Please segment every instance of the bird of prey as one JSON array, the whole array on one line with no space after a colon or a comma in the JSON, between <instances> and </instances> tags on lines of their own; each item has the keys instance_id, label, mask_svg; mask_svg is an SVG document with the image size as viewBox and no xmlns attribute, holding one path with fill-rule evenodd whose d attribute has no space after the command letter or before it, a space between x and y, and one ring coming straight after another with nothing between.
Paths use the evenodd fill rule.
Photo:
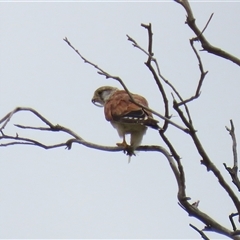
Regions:
<instances>
[{"instance_id":1,"label":"bird of prey","mask_svg":"<svg viewBox=\"0 0 240 240\"><path fill-rule=\"evenodd\" d=\"M146 110L132 102L130 98L128 93L124 90L120 90L117 88L110 86L102 86L95 91L91 102L97 106L104 107L104 112L106 120L110 122L117 131L119 136L123 138L123 143L117 143L117 146L120 146L124 148L124 152L131 157L134 153L134 151L141 143L144 134L146 133L147 127L151 127L155 129L159 129L158 122L157 120L153 119L152 113ZM148 107L148 102L144 97L137 94L131 94L135 102L147 107ZM126 144L125 134L130 134L130 145Z\"/></svg>"}]
</instances>

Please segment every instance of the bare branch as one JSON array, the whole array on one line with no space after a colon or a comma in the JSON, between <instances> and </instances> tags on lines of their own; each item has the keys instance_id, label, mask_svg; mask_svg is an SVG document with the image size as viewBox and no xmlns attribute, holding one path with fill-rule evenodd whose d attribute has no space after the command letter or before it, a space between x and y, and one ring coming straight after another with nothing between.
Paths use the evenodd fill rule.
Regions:
<instances>
[{"instance_id":1,"label":"bare branch","mask_svg":"<svg viewBox=\"0 0 240 240\"><path fill-rule=\"evenodd\" d=\"M233 163L233 167L237 168L238 171L238 164L237 149L237 144L236 140L235 131L234 125L232 120L230 120L231 128L230 130L227 126L226 128L232 138L233 144L232 148L233 152L233 159L234 159Z\"/></svg>"},{"instance_id":2,"label":"bare branch","mask_svg":"<svg viewBox=\"0 0 240 240\"><path fill-rule=\"evenodd\" d=\"M0 140L16 140L14 141L0 144L0 147L4 147L14 145L30 145L43 148L46 149L52 149L61 147L65 147L70 150L72 147L72 143L77 143L87 147L90 148L103 151L114 152L119 152L125 150L121 147L104 146L102 145L96 144L86 141L83 139L70 139L65 142L54 144L47 145L38 141L28 138L20 137L16 137L5 135L4 136L0 136ZM160 152L164 151L162 147L158 146L140 146L135 150L140 151L156 151ZM51 131L53 130L47 129Z\"/></svg>"},{"instance_id":3,"label":"bare branch","mask_svg":"<svg viewBox=\"0 0 240 240\"><path fill-rule=\"evenodd\" d=\"M165 116L169 116L166 113L168 114L168 102L167 97L160 81L154 69L151 64L152 60L154 62L157 68L158 74L165 82L167 82L165 78L161 75L159 66L158 65L157 61L154 57L153 59L152 44L152 33L151 24L147 25L148 24L142 24L142 26L146 28L148 31L149 41L148 52L146 51L141 47L140 47L136 41L128 36L128 40L134 43L132 45L138 48L148 55L148 59L146 64L153 75L159 89L163 98L165 104ZM172 155L176 161L178 165L179 177L179 183L178 198L180 202L185 202L189 199L186 195L185 188L186 188L185 183L185 176L183 166L182 166L180 158L178 154L171 143L168 139L165 134L165 131L167 127L167 125L165 125L165 129L160 130L159 133L161 137L165 143L168 147ZM172 89L179 95L180 99L181 97L172 85ZM186 105L186 110L188 111L187 107Z\"/></svg>"},{"instance_id":4,"label":"bare branch","mask_svg":"<svg viewBox=\"0 0 240 240\"><path fill-rule=\"evenodd\" d=\"M44 144L36 140L28 138L16 136L12 136L4 135L0 137L0 140L11 140L7 143L0 144L0 148L1 147L19 144L20 145L31 145L47 149L57 148L62 147L66 147L69 149L71 149L73 143L81 144L90 148L107 151L116 152L123 151L124 149L120 147L111 147L99 145L86 141L71 130L60 125L55 125L53 124L35 110L30 108L17 108L9 113L5 119L8 122L12 116L16 113L20 111L28 111L32 113L49 126L50 127L37 127L25 126L17 124L16 126L23 129L27 129L39 131L44 131L63 132L69 134L75 138L70 139L65 142L49 145ZM176 179L178 186L178 196L182 201L186 201L188 198L185 197L185 181L183 169L181 165L180 160L178 160L178 168L174 159L170 154L169 154L167 150L162 147L158 146L140 146L135 150L140 151L154 151L161 152L167 159Z\"/></svg>"},{"instance_id":5,"label":"bare branch","mask_svg":"<svg viewBox=\"0 0 240 240\"><path fill-rule=\"evenodd\" d=\"M161 73L159 65L156 58L152 57L155 55L151 52L149 53L145 50L132 38L128 35L127 35L129 42L130 40L133 44L133 46L139 49L145 53L148 57L148 59L147 63L149 64L148 62L152 63L153 61L156 67L158 76L171 88L181 101L182 102L184 101L180 94L179 93L176 89ZM160 87L161 83L157 76L153 67L151 66L150 65L149 69L152 73L157 84L160 90L162 88ZM190 122L191 122L191 118L190 113L186 104L183 103ZM166 105L168 101L169 100L165 100L165 117L167 116L166 113L167 112L168 114L168 107L166 110ZM146 28L150 25L145 24L141 24ZM150 46L149 49L152 49L152 42L151 44L149 43ZM147 31L150 32L150 36L152 35L151 32L152 31ZM162 128L166 129L166 125ZM152 38L149 37L149 42ZM165 123L169 121L165 120ZM162 96L164 96L163 94ZM161 93L161 90L160 91Z\"/></svg>"},{"instance_id":6,"label":"bare branch","mask_svg":"<svg viewBox=\"0 0 240 240\"><path fill-rule=\"evenodd\" d=\"M184 209L192 216L197 218L209 226L211 226L212 231L220 232L227 236L231 236L231 231L225 228L219 224L213 219L204 213L199 210L195 204L192 205L188 203L188 197L186 197L185 188L185 176L182 164L179 156L170 142L165 135L163 130L160 130L159 132L163 140L166 144L170 150L172 155L175 159L177 161L180 179L178 197L179 200ZM154 70L151 65L151 61L153 61L152 42L152 38L151 25L146 25L145 23L144 27L148 29L149 35L148 59L147 63L146 63L153 75L156 81L158 86L161 85L160 81L156 75ZM190 43L198 59L199 63L199 67L201 72L201 76L199 82L195 95L193 99L200 95L200 91L202 84L204 78L206 74L203 69L203 66L200 58L193 45L193 39ZM140 47L136 41L128 36L128 40L132 41L134 46L146 53L144 49ZM192 125L191 119L189 115L189 121L187 127ZM182 101L184 105L187 102ZM195 134L195 131L192 127L192 129ZM159 66L158 70L160 74ZM176 93L177 91L174 87ZM180 97L181 98L180 94L178 94ZM157 66L157 62L155 62Z\"/></svg>"},{"instance_id":7,"label":"bare branch","mask_svg":"<svg viewBox=\"0 0 240 240\"><path fill-rule=\"evenodd\" d=\"M230 60L240 65L240 61L229 54L224 52L220 49L215 48L208 43L203 34L212 18L213 14L210 17L206 25L202 31L197 28L195 21L189 2L186 0L174 0L184 7L187 13L187 23L193 30L197 37L192 38L190 41L191 46L198 60L201 75L196 90L195 95L185 100L184 101L179 93L171 83L161 75L160 69L157 61L153 56L153 36L151 24L142 24L140 25L148 30L148 52L139 46L135 40L127 35L128 40L132 42L134 47L136 47L145 53L148 57L146 64L153 76L163 99L165 110L164 115L136 102L121 78L110 74L92 62L86 59L70 42L67 38L63 39L79 56L84 62L94 67L99 75L118 81L126 92L133 103L151 112L155 115L164 120L163 128L158 131L169 150L159 146L140 146L135 150L140 151L154 151L162 153L166 157L173 172L178 186L178 192L177 196L179 201L179 205L191 216L196 218L203 222L206 226L203 230L200 230L192 224L189 225L201 235L203 239L209 239L203 231L205 230L217 232L234 239L239 239L240 231L236 229L233 217L239 215L240 211L240 201L231 188L227 183L218 169L211 161L200 142L196 133L187 105L187 103L199 97L201 92L202 85L207 72L204 71L201 59L197 51L194 46L194 41L200 41L204 49L214 54ZM207 170L213 172L220 184L230 197L235 205L237 212L229 216L234 231L232 231L224 227L212 218L203 212L199 210L198 206L199 200L192 204L189 202L190 198L186 194L186 181L184 169L179 155L175 148L166 135L166 130L170 124L190 135L199 154L202 158L201 163L206 166ZM80 136L71 130L63 126L53 124L35 110L31 108L18 107L9 113L0 120L0 140L1 142L0 147L4 147L14 145L30 145L48 149L64 147L71 150L73 143L79 144L87 147L103 151L114 152L124 151L124 147L114 146L106 146L100 145L86 141ZM48 126L38 127L15 124L16 128L27 129L39 131L62 132L72 137L64 142L48 145L36 140L29 138L21 137L17 134L13 136L6 135L3 131L6 127L14 115L20 111L28 111L32 113L44 123ZM161 79L170 87L181 101L178 104L173 95L173 106L186 128L179 125L170 120L168 99L163 86ZM231 129L226 127L232 137L233 145L233 160L234 158L233 168L228 168L224 162L225 167L231 176L234 184L240 189L240 183L237 175L238 169L237 150L237 146L233 123L231 119ZM183 113L179 107L183 104L186 112ZM155 64L153 68L152 62Z\"/></svg>"},{"instance_id":8,"label":"bare branch","mask_svg":"<svg viewBox=\"0 0 240 240\"><path fill-rule=\"evenodd\" d=\"M63 132L75 138L70 139L65 142L51 145L47 145L35 140L29 138L19 137L18 135L14 136L9 136L3 133L1 137L0 135L0 140L13 140L15 141L0 144L0 147L4 147L6 146L19 144L20 145L32 145L40 147L47 149L56 148L64 146L71 150L72 143L77 143L83 145L87 147L105 151L116 152L123 151L125 148L117 146L115 147L104 146L92 143L85 140L77 134L71 130L63 126L59 125L54 125L48 120L35 110L31 108L22 107L18 107L9 113L2 119L0 121L2 123L4 122L6 128L6 122L8 123L15 113L22 111L28 111L32 113L36 116L43 122L50 127L40 127L24 126L19 124L15 124L15 126L24 129L28 129L42 131ZM135 150L140 151L157 151L162 153L166 156L177 179L177 182L179 182L179 179L177 167L175 165L174 161L170 155L163 147L157 146L140 146Z\"/></svg>"},{"instance_id":9,"label":"bare branch","mask_svg":"<svg viewBox=\"0 0 240 240\"><path fill-rule=\"evenodd\" d=\"M151 27L151 23L147 24L142 24L140 25L148 30L149 41L147 42L149 43L148 47L149 59L151 60L150 56L153 56L152 47L153 43L153 39L152 37L153 35Z\"/></svg>"},{"instance_id":10,"label":"bare branch","mask_svg":"<svg viewBox=\"0 0 240 240\"><path fill-rule=\"evenodd\" d=\"M196 131L193 126L193 125L189 123L182 112L177 105L178 104L174 104L174 108L178 113L178 114L184 123L190 131L189 135L190 135L199 154L202 158L202 159L201 163L206 166L208 171L212 171L218 180L220 184L225 190L228 194L232 200L239 214L240 212L240 202L238 198L234 192L225 180L224 178L218 169L213 163L208 156L203 147L197 136Z\"/></svg>"},{"instance_id":11,"label":"bare branch","mask_svg":"<svg viewBox=\"0 0 240 240\"><path fill-rule=\"evenodd\" d=\"M231 61L239 66L240 66L240 59L222 50L221 49L214 46L209 43L202 33L204 31L200 31L195 22L195 19L191 8L188 0L173 0L176 2L182 5L185 10L187 13L187 17L186 22L188 25L196 35L199 40L201 43L202 48L208 52L215 55L226 59Z\"/></svg>"},{"instance_id":12,"label":"bare branch","mask_svg":"<svg viewBox=\"0 0 240 240\"><path fill-rule=\"evenodd\" d=\"M127 36L127 40L133 43L131 44L135 47L136 47L142 51L147 55L149 55L149 53L142 48L133 38L128 35L125 36Z\"/></svg>"},{"instance_id":13,"label":"bare branch","mask_svg":"<svg viewBox=\"0 0 240 240\"><path fill-rule=\"evenodd\" d=\"M18 107L14 109L14 110L10 112L4 117L0 120L0 124L3 123L4 123L2 127L0 129L1 132L6 126L14 114L18 112L19 111L29 111L33 113L34 114L47 125L51 128L53 129L57 127L53 125L49 122L49 121L36 111L34 109L25 107Z\"/></svg>"},{"instance_id":14,"label":"bare branch","mask_svg":"<svg viewBox=\"0 0 240 240\"><path fill-rule=\"evenodd\" d=\"M208 72L207 70L205 73L201 59L199 55L194 46L194 41L195 41L194 39L190 39L190 43L193 50L198 60L199 64L199 68L201 73L200 78L196 91L195 95L191 97L190 98L185 100L178 103L178 107L179 106L183 104L185 104L193 100L198 98L200 96L202 84L205 77Z\"/></svg>"},{"instance_id":15,"label":"bare branch","mask_svg":"<svg viewBox=\"0 0 240 240\"><path fill-rule=\"evenodd\" d=\"M226 129L229 133L232 139L233 145L232 144L233 158L233 168L227 167L226 163L223 164L225 168L229 173L232 179L232 181L236 186L238 189L239 192L240 190L240 182L238 176L238 165L237 148L237 143L235 134L235 130L234 125L232 120L230 120L231 128L226 127Z\"/></svg>"},{"instance_id":16,"label":"bare branch","mask_svg":"<svg viewBox=\"0 0 240 240\"><path fill-rule=\"evenodd\" d=\"M195 202L196 203L191 204L187 201L191 199L188 197L186 197L185 188L185 178L182 164L178 155L172 157L176 158L175 157L179 158L177 162L178 166L176 169L176 165L172 158L166 150L165 154L162 152L167 158L172 169L174 173L176 179L178 183L178 198L180 202L180 206L186 211L187 211L189 215L194 217L198 219L208 226L208 230L223 234L224 235L232 238L232 237L235 232L234 233L229 230L221 225L212 218L203 212L198 209L198 207L199 201ZM173 147L171 153L172 151L175 155L176 153ZM234 238L237 239L237 237Z\"/></svg>"},{"instance_id":17,"label":"bare branch","mask_svg":"<svg viewBox=\"0 0 240 240\"><path fill-rule=\"evenodd\" d=\"M187 133L188 133L188 129L184 128L177 124L172 121L159 113L143 105L136 102L135 101L131 94L131 93L126 86L120 77L115 76L111 75L99 67L95 64L91 62L85 58L80 54L78 50L75 49L67 38L62 39L80 56L84 61L84 62L89 64L93 66L93 67L97 69L99 74L104 76L107 78L111 78L118 81L122 86L124 89L128 94L132 102L146 110L151 112L158 117L167 121L174 126L179 129Z\"/></svg>"},{"instance_id":18,"label":"bare branch","mask_svg":"<svg viewBox=\"0 0 240 240\"><path fill-rule=\"evenodd\" d=\"M49 128L45 127L36 127L26 126L15 124L16 126L23 129L27 129L43 131L62 132L66 133L74 137L73 139L70 139L65 142L51 145L47 145L35 140L28 138L16 136L11 136L4 134L0 135L0 140L15 140L7 143L0 143L0 147L4 147L12 145L30 145L37 146L46 149L58 148L64 146L71 150L72 143L77 143L85 146L91 148L104 151L117 152L125 150L123 147L117 147L119 146L113 147L100 145L89 142L85 140L77 134L71 130L63 126L59 125L54 125L44 117L35 110L31 108L22 108L18 107L5 116L1 121L1 122L5 121L9 122L14 114L20 111L27 111L31 112L35 115L41 120L49 126ZM170 159L170 155L166 153L165 149L159 146L141 146L136 149L138 151L156 151L161 152L165 155L167 155ZM169 164L172 165L174 169L174 164ZM175 174L178 171L174 170Z\"/></svg>"},{"instance_id":19,"label":"bare branch","mask_svg":"<svg viewBox=\"0 0 240 240\"><path fill-rule=\"evenodd\" d=\"M165 108L165 114L164 116L168 119L170 118L169 113L169 109L168 100L165 91L157 74L155 70L151 64L152 62L152 56L154 55L152 51L153 41L153 36L151 24L141 24L141 26L148 30L148 59L146 63L145 63L151 72L154 78L160 92L163 99L164 104ZM163 127L163 131L166 131L168 126L169 122L165 120Z\"/></svg>"},{"instance_id":20,"label":"bare branch","mask_svg":"<svg viewBox=\"0 0 240 240\"><path fill-rule=\"evenodd\" d=\"M204 31L205 31L209 24L214 14L215 13L212 13L208 21L202 31L200 35L202 35ZM197 39L200 37L198 36L195 38Z\"/></svg>"},{"instance_id":21,"label":"bare branch","mask_svg":"<svg viewBox=\"0 0 240 240\"><path fill-rule=\"evenodd\" d=\"M47 145L35 140L27 138L21 137L16 136L16 137L5 135L4 136L0 136L0 140L4 139L5 140L16 140L14 141L5 143L1 143L0 146L1 147L5 147L13 145L30 145L40 147L46 149L50 149L62 147L66 146L66 143L62 143L50 145Z\"/></svg>"},{"instance_id":22,"label":"bare branch","mask_svg":"<svg viewBox=\"0 0 240 240\"><path fill-rule=\"evenodd\" d=\"M191 204L187 201L191 199L190 198L186 196L185 188L185 176L182 164L181 163L180 158L179 156L170 142L165 135L163 131L160 131L161 136L169 148L170 150L172 155L176 161L178 166L179 176L179 182L178 199L180 203L180 206L186 211L187 211L190 216L193 216L201 221L205 224L209 226L211 226L211 231L217 232L230 237L232 236L232 232L221 225L212 218L203 212L198 209L198 207L199 201L195 202L196 203Z\"/></svg>"},{"instance_id":23,"label":"bare branch","mask_svg":"<svg viewBox=\"0 0 240 240\"><path fill-rule=\"evenodd\" d=\"M233 213L229 215L229 218L233 228L233 231L236 231L237 229L233 219L233 217L240 215L237 213Z\"/></svg>"},{"instance_id":24,"label":"bare branch","mask_svg":"<svg viewBox=\"0 0 240 240\"><path fill-rule=\"evenodd\" d=\"M212 218L203 212L198 209L199 208L194 205L196 204L190 204L188 201L188 199L183 200L179 199L181 200L179 205L190 215L188 216L194 217L198 219L203 222L206 226L204 229L204 231L206 230L222 234L231 238L232 238L233 234L235 234L235 232L232 232L228 229L223 226L217 222ZM240 238L235 238L238 239Z\"/></svg>"},{"instance_id":25,"label":"bare branch","mask_svg":"<svg viewBox=\"0 0 240 240\"><path fill-rule=\"evenodd\" d=\"M203 231L198 229L198 228L191 224L189 224L190 226L191 227L199 233L203 239L208 240L210 240L205 234Z\"/></svg>"}]
</instances>

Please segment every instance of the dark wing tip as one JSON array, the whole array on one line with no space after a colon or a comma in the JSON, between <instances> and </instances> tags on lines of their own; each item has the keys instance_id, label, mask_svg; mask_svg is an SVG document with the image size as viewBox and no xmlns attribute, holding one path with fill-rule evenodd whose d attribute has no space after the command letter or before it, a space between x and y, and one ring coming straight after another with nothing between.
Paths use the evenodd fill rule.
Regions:
<instances>
[{"instance_id":1,"label":"dark wing tip","mask_svg":"<svg viewBox=\"0 0 240 240\"><path fill-rule=\"evenodd\" d=\"M159 130L160 128L158 124L158 121L154 119L149 117L150 118L145 119L144 121L144 125L145 125L154 129Z\"/></svg>"}]
</instances>

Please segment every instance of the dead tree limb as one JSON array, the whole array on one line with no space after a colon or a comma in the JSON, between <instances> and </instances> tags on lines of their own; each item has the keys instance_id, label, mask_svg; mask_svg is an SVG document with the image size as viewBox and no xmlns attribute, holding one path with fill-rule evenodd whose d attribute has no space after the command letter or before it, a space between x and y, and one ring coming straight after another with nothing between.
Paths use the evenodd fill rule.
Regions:
<instances>
[{"instance_id":1,"label":"dead tree limb","mask_svg":"<svg viewBox=\"0 0 240 240\"><path fill-rule=\"evenodd\" d=\"M193 228L195 230L201 235L202 239L206 240L210 240L203 231L198 229L198 228L191 224L188 225Z\"/></svg>"},{"instance_id":2,"label":"dead tree limb","mask_svg":"<svg viewBox=\"0 0 240 240\"><path fill-rule=\"evenodd\" d=\"M210 44L203 34L203 31L200 30L196 24L196 21L190 5L188 0L173 0L183 6L187 14L186 23L192 30L196 35L196 36L200 42L203 49L204 50L212 54L223 58L231 61L239 66L240 66L240 59L219 48L214 46Z\"/></svg>"},{"instance_id":3,"label":"dead tree limb","mask_svg":"<svg viewBox=\"0 0 240 240\"><path fill-rule=\"evenodd\" d=\"M232 139L233 144L232 142L233 159L233 167L227 167L226 163L223 164L225 168L228 172L230 175L232 179L232 181L238 189L239 192L240 190L240 182L238 176L238 165L237 148L237 143L235 134L235 130L234 125L232 120L230 120L231 128L226 127L226 129L229 133Z\"/></svg>"}]
</instances>

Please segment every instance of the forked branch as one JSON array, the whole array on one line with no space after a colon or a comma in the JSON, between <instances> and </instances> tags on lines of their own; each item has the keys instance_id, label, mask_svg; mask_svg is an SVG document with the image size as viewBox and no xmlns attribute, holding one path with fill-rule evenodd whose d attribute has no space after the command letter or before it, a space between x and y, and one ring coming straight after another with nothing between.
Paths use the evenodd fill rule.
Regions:
<instances>
[{"instance_id":1,"label":"forked branch","mask_svg":"<svg viewBox=\"0 0 240 240\"><path fill-rule=\"evenodd\" d=\"M200 73L200 78L198 84L195 94L195 95L185 100L178 103L176 104L179 106L187 103L194 100L195 99L196 99L200 96L201 92L201 88L205 77L208 72L207 70L205 73L201 59L195 47L194 46L194 41L197 41L195 40L197 39L193 38L191 39L190 40L190 44L198 60L200 72L201 74Z\"/></svg>"},{"instance_id":2,"label":"forked branch","mask_svg":"<svg viewBox=\"0 0 240 240\"><path fill-rule=\"evenodd\" d=\"M210 240L203 231L198 229L198 228L191 224L188 225L193 228L195 230L201 235L202 239L206 240Z\"/></svg>"},{"instance_id":3,"label":"forked branch","mask_svg":"<svg viewBox=\"0 0 240 240\"><path fill-rule=\"evenodd\" d=\"M4 116L0 121L2 125L0 133L1 133L0 140L9 141L4 143L0 143L0 147L4 147L12 145L31 145L39 147L46 149L50 149L62 147L66 147L67 149L71 149L73 143L81 144L81 145L98 150L112 152L119 152L124 150L123 147L115 146L117 147L105 146L96 144L85 140L80 136L76 133L70 129L65 127L58 124L54 125L48 119L43 116L37 111L35 109L24 107L18 107ZM52 132L61 132L66 134L70 136L70 138L64 142L54 144L50 145L47 145L41 142L30 138L19 136L19 134L12 136L8 135L3 132L3 129L6 128L9 122L16 113L21 111L26 111L32 113L45 124L48 126L46 127L42 127L24 126L19 124L15 124L16 127L23 129ZM166 156L166 150L159 146L140 146L135 150L142 151L156 151L164 153Z\"/></svg>"},{"instance_id":4,"label":"forked branch","mask_svg":"<svg viewBox=\"0 0 240 240\"><path fill-rule=\"evenodd\" d=\"M224 163L225 168L228 172L230 175L232 179L232 181L236 186L238 189L239 192L240 190L240 182L238 176L238 165L237 148L237 143L235 134L235 130L234 125L232 120L230 120L231 128L226 127L226 129L229 133L232 139L232 143L233 159L233 167L227 167L226 163Z\"/></svg>"},{"instance_id":5,"label":"forked branch","mask_svg":"<svg viewBox=\"0 0 240 240\"><path fill-rule=\"evenodd\" d=\"M200 30L196 24L196 21L194 16L190 5L188 0L173 0L176 2L182 5L185 10L187 14L186 24L188 24L188 25L196 35L196 36L201 43L202 48L206 51L212 54L226 59L231 61L239 66L240 66L240 59L219 48L214 46L210 44L203 34L203 31Z\"/></svg>"},{"instance_id":6,"label":"forked branch","mask_svg":"<svg viewBox=\"0 0 240 240\"><path fill-rule=\"evenodd\" d=\"M215 176L218 180L220 184L223 188L228 194L232 200L239 214L240 212L240 202L237 196L229 185L225 180L221 173L211 160L207 154L200 141L192 124L189 123L181 110L176 103L175 105L174 103L174 108L177 112L179 116L182 120L183 122L190 131L189 135L190 135L199 154L202 158L202 159L201 163L206 166L206 167L208 171L212 171Z\"/></svg>"},{"instance_id":7,"label":"forked branch","mask_svg":"<svg viewBox=\"0 0 240 240\"><path fill-rule=\"evenodd\" d=\"M160 134L164 142L165 142L178 165L178 169L180 174L182 192L178 192L178 197L180 204L184 210L188 212L190 216L193 216L200 220L206 224L205 230L217 232L225 235L232 238L234 233L229 230L221 225L209 216L199 210L196 204L189 204L189 199L186 195L185 190L185 176L179 155L177 153L172 144L165 135L164 131L160 131ZM183 100L177 90L173 87L174 91L181 100L181 102L173 104L178 108L182 120L186 127L190 129L190 133L189 134L193 136L194 141L197 146L198 151L203 153L205 161L202 163L205 163L208 169L213 171L217 177L221 182L226 191L233 197L233 201L238 209L238 199L234 193L224 180L221 174L216 167L212 164L210 160L207 156L200 142L196 136L196 132L192 124L191 120L190 115L188 121L178 107L189 102L199 97L201 89L202 84L207 72L204 71L203 65L200 57L194 46L195 39L191 39L190 42L192 48L198 60L200 72L201 73L199 82L194 96L186 100ZM139 49L144 52L148 56L148 60L146 64L149 68L150 72L151 71L158 86L161 90L161 84L160 80L156 74L155 70L151 67L151 62L154 62L157 67L158 75L160 75L160 69L158 65L157 60L153 57L152 46L152 39L151 24L147 25L141 25L148 29L149 40L148 51L144 50L132 37L128 36L128 40L132 42L134 47ZM208 239L201 229L200 231L192 225L193 228L199 232L204 239ZM160 90L161 94L163 92ZM206 27L202 32L206 29ZM161 95L164 96L164 94Z\"/></svg>"}]
</instances>

